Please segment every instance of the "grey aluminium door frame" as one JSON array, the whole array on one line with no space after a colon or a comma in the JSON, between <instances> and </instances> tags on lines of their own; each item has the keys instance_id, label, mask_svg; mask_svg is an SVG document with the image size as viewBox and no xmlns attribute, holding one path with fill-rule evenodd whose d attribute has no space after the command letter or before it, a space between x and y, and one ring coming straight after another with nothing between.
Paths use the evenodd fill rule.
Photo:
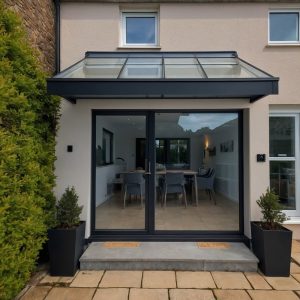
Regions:
<instances>
[{"instance_id":1,"label":"grey aluminium door frame","mask_svg":"<svg viewBox=\"0 0 300 300\"><path fill-rule=\"evenodd\" d=\"M249 239L244 236L244 172L243 163L244 159L243 142L243 110L224 109L220 110L197 110L185 109L153 110L104 110L94 109L92 113L92 163L91 168L92 172L91 189L91 235L90 240L145 240L160 240L181 241L202 240L225 241L236 241L248 243ZM155 158L156 154L155 147L155 113L179 113L177 112L190 113L238 113L238 119L239 155L239 231L218 231L186 230L155 230ZM95 154L96 116L100 115L121 115L142 115L146 117L146 156L148 163L146 168L149 168L146 182L145 209L145 230L100 230L95 228Z\"/></svg>"}]
</instances>

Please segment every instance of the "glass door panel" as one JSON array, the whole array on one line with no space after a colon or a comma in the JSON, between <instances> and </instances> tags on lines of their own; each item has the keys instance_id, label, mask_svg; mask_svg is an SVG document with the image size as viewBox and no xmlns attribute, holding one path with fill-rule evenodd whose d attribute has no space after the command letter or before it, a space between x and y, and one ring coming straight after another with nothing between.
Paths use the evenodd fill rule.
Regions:
<instances>
[{"instance_id":1,"label":"glass door panel","mask_svg":"<svg viewBox=\"0 0 300 300\"><path fill-rule=\"evenodd\" d=\"M221 231L239 231L239 122L238 113L155 113L155 135L156 153L155 176L156 193L155 212L155 230L187 230L208 231L212 230Z\"/></svg>"},{"instance_id":2,"label":"glass door panel","mask_svg":"<svg viewBox=\"0 0 300 300\"><path fill-rule=\"evenodd\" d=\"M95 175L95 230L141 230L145 229L145 213L148 177L145 173L145 160L147 156L146 129L146 115L100 115L96 115L95 126Z\"/></svg>"}]
</instances>

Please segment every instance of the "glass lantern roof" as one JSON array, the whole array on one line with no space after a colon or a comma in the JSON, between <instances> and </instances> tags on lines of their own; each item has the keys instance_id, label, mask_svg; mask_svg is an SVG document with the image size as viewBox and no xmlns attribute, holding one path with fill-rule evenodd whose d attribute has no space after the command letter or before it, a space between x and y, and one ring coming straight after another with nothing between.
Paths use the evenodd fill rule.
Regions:
<instances>
[{"instance_id":1,"label":"glass lantern roof","mask_svg":"<svg viewBox=\"0 0 300 300\"><path fill-rule=\"evenodd\" d=\"M134 79L169 79L176 78L183 79L196 78L200 79L211 78L262 78L271 77L270 75L252 66L239 58L232 53L225 52L221 53L216 53L214 58L212 55L205 55L205 53L173 53L144 53L142 57L140 53L116 53L109 56L104 53L87 53L86 58L57 75L56 78L81 78Z\"/></svg>"},{"instance_id":2,"label":"glass lantern roof","mask_svg":"<svg viewBox=\"0 0 300 300\"><path fill-rule=\"evenodd\" d=\"M73 101L78 99L125 98L223 98L247 98L254 101L267 95L278 93L278 79L241 59L234 50L225 52L87 52L85 58L47 80L49 93L61 96Z\"/></svg>"}]
</instances>

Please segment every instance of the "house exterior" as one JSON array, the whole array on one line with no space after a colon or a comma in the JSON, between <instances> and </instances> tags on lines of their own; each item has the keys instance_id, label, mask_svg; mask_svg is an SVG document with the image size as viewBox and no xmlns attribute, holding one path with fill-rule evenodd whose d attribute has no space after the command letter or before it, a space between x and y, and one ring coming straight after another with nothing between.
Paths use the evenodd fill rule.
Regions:
<instances>
[{"instance_id":1,"label":"house exterior","mask_svg":"<svg viewBox=\"0 0 300 300\"><path fill-rule=\"evenodd\" d=\"M57 138L56 193L59 198L67 186L74 186L84 207L81 218L87 222L86 238L92 240L212 240L245 241L251 237L250 221L259 220L261 216L256 201L269 185L279 194L281 203L290 219L286 226L292 228L297 239L300 216L300 151L299 144L300 84L300 1L294 1L158 1L144 2L60 0L58 7L58 47L60 70L68 69L48 81L49 92L63 96L59 134ZM167 179L167 173L180 173L183 180ZM207 185L208 177L213 182L214 192ZM179 195L179 200L172 196L173 192Z\"/></svg>"}]
</instances>

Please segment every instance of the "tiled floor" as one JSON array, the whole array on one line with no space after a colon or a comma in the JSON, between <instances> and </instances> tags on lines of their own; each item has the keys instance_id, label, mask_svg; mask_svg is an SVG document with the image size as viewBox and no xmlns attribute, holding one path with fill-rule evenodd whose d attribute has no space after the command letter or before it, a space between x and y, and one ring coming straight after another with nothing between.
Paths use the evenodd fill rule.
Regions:
<instances>
[{"instance_id":1,"label":"tiled floor","mask_svg":"<svg viewBox=\"0 0 300 300\"><path fill-rule=\"evenodd\" d=\"M280 277L266 277L259 273L223 272L200 272L168 271L80 271L76 273L74 277L52 277L46 274L32 285L27 288L26 292L21 296L21 300L140 300L208 300L212 299L229 300L242 300L246 299L261 300L300 300L300 268L298 262L291 262L291 276L286 278ZM293 240L293 248L292 257L300 255L300 243Z\"/></svg>"},{"instance_id":2,"label":"tiled floor","mask_svg":"<svg viewBox=\"0 0 300 300\"><path fill-rule=\"evenodd\" d=\"M208 195L203 191L199 190L198 200L198 207L196 207L194 201L191 200L191 195L188 194L189 203L186 209L181 200L169 194L166 208L161 207L160 203L157 203L155 213L156 229L161 230L238 230L239 222L239 207L237 203L227 199L223 196L219 194L215 195L217 204L216 205L210 200ZM126 207L124 210L121 194L117 194L109 200L100 205L96 209L96 229L143 229L145 222L145 212L143 207L142 209L138 199L132 199L132 201L127 203Z\"/></svg>"}]
</instances>

